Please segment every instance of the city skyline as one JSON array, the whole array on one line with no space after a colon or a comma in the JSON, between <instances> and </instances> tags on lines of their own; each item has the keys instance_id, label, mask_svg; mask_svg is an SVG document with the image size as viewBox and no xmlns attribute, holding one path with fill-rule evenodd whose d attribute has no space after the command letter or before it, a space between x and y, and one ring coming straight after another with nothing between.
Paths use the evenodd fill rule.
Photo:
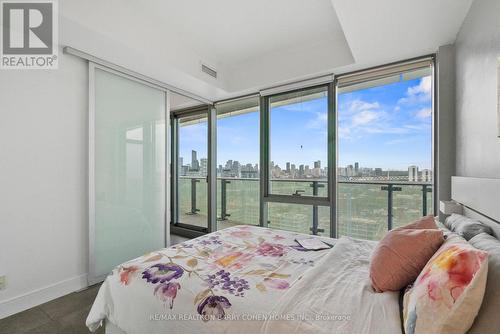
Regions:
<instances>
[{"instance_id":1,"label":"city skyline","mask_svg":"<svg viewBox=\"0 0 500 334\"><path fill-rule=\"evenodd\" d=\"M411 182L423 181L428 182L432 181L432 169L422 168L416 165L411 165L404 169L384 169L380 167L364 166L357 162L344 166L337 166L337 175L342 178L348 179L353 178L375 178L396 179L401 180L406 178ZM290 162L286 162L284 166L280 166L271 161L270 165L271 177L273 179L285 178L286 179L322 179L327 178L328 166L322 166L321 161L317 160L310 164L297 164ZM230 159L224 164L217 165L217 176L231 178L259 178L259 165L250 163L242 163L237 160ZM191 150L191 160L189 164L184 164L184 157L179 157L180 176L207 176L207 157L198 158L197 150Z\"/></svg>"}]
</instances>

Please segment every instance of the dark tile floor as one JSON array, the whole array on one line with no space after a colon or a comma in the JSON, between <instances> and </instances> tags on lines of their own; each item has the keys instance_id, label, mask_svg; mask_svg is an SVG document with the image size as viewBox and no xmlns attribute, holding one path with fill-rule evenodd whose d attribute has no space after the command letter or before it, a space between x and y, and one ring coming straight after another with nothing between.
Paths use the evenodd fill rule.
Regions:
<instances>
[{"instance_id":1,"label":"dark tile floor","mask_svg":"<svg viewBox=\"0 0 500 334\"><path fill-rule=\"evenodd\" d=\"M0 320L0 334L70 334L91 333L85 325L85 321L99 288L99 284L81 291L72 293L30 309ZM101 328L95 333L104 334L104 329Z\"/></svg>"},{"instance_id":2,"label":"dark tile floor","mask_svg":"<svg viewBox=\"0 0 500 334\"><path fill-rule=\"evenodd\" d=\"M100 285L95 285L81 291L72 293L30 309L0 320L0 334L72 334L91 333L85 325L85 321L94 300L96 296ZM175 235L171 235L171 245L176 244L189 239ZM104 329L102 327L95 333L104 334Z\"/></svg>"}]
</instances>

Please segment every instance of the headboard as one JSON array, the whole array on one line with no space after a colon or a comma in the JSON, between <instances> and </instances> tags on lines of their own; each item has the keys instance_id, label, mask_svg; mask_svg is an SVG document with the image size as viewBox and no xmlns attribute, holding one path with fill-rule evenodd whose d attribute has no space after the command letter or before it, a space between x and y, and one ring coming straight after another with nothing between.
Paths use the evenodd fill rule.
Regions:
<instances>
[{"instance_id":1,"label":"headboard","mask_svg":"<svg viewBox=\"0 0 500 334\"><path fill-rule=\"evenodd\" d=\"M478 220L492 227L496 238L500 239L500 179L488 178L462 177L452 176L452 199L457 202L463 205L464 209L464 215Z\"/></svg>"}]
</instances>

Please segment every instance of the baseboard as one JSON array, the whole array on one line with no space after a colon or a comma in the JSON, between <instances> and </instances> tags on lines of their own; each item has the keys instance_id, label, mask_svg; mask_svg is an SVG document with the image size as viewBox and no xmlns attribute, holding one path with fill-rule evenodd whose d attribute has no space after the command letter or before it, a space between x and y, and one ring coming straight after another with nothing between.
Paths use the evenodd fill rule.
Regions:
<instances>
[{"instance_id":1,"label":"baseboard","mask_svg":"<svg viewBox=\"0 0 500 334\"><path fill-rule=\"evenodd\" d=\"M44 287L35 290L0 302L0 319L7 317L14 314L31 308L73 292L87 287L87 274L83 274L69 279L64 280L54 284Z\"/></svg>"}]
</instances>

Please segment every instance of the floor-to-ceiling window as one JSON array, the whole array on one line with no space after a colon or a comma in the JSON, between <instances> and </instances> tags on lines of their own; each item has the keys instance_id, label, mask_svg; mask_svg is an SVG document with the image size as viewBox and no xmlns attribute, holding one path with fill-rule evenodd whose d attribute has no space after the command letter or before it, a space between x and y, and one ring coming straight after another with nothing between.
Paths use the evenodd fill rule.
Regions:
<instances>
[{"instance_id":1,"label":"floor-to-ceiling window","mask_svg":"<svg viewBox=\"0 0 500 334\"><path fill-rule=\"evenodd\" d=\"M215 107L217 114L217 205L218 229L240 224L253 225L259 225L259 100L258 95L249 97L217 103Z\"/></svg>"},{"instance_id":2,"label":"floor-to-ceiling window","mask_svg":"<svg viewBox=\"0 0 500 334\"><path fill-rule=\"evenodd\" d=\"M422 216L433 212L432 194L434 173L433 162L433 88L432 63L430 58L411 63L340 77L338 81L337 94L338 135L337 192L337 216L338 234L364 239L379 240L387 230L405 224Z\"/></svg>"},{"instance_id":3,"label":"floor-to-ceiling window","mask_svg":"<svg viewBox=\"0 0 500 334\"><path fill-rule=\"evenodd\" d=\"M334 122L330 85L321 85L315 87L302 89L270 95L263 98L264 107L263 126L264 135L262 139L264 164L266 169L262 184L264 188L263 195L264 206L262 215L265 220L264 225L275 228L309 234L330 235L330 198L335 195L329 188L330 183L328 170L329 160L329 150L334 144L329 138L330 131L329 122Z\"/></svg>"},{"instance_id":4,"label":"floor-to-ceiling window","mask_svg":"<svg viewBox=\"0 0 500 334\"><path fill-rule=\"evenodd\" d=\"M258 225L310 234L333 236L349 235L356 238L378 240L388 230L434 211L433 196L435 168L433 162L434 131L433 116L433 59L431 57L338 76L335 81L330 77L264 91L259 95L219 102L203 111L193 110L177 114L173 132L177 150L177 183L178 216L174 220L176 224L185 224L203 233L239 224ZM216 215L210 215L207 202L215 202L216 196ZM209 176L206 167L210 159L217 160L211 168L216 171ZM210 195L211 183L216 190Z\"/></svg>"}]
</instances>

